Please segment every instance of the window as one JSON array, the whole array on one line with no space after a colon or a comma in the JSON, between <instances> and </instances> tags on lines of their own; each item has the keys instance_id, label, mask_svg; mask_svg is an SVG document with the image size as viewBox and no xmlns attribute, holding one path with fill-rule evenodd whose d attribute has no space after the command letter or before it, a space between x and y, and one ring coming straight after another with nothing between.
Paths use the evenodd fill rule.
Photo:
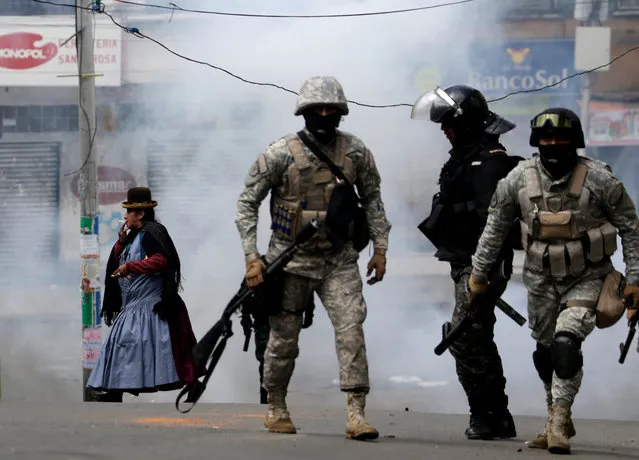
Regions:
<instances>
[{"instance_id":1,"label":"window","mask_svg":"<svg viewBox=\"0 0 639 460\"><path fill-rule=\"evenodd\" d=\"M541 18L558 18L562 17L562 12L565 8L566 3L559 0L505 0L503 6L504 12L504 19L518 19Z\"/></svg>"},{"instance_id":2,"label":"window","mask_svg":"<svg viewBox=\"0 0 639 460\"><path fill-rule=\"evenodd\" d=\"M5 16L24 16L47 15L70 15L74 13L74 8L69 6L59 6L55 5L38 3L31 0L0 0L0 15Z\"/></svg>"},{"instance_id":3,"label":"window","mask_svg":"<svg viewBox=\"0 0 639 460\"><path fill-rule=\"evenodd\" d=\"M0 108L2 117L3 132L8 133L24 133L33 132L37 133L48 132L65 132L78 130L78 108L75 104L66 106L5 106Z\"/></svg>"},{"instance_id":4,"label":"window","mask_svg":"<svg viewBox=\"0 0 639 460\"><path fill-rule=\"evenodd\" d=\"M612 14L614 16L639 15L639 0L611 0Z\"/></svg>"}]
</instances>

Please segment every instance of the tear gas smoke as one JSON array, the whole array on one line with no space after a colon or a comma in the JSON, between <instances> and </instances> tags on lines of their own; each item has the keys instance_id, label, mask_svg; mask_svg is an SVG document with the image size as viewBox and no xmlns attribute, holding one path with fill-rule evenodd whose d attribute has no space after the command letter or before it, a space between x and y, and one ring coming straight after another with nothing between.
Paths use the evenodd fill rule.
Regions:
<instances>
[{"instance_id":1,"label":"tear gas smoke","mask_svg":"<svg viewBox=\"0 0 639 460\"><path fill-rule=\"evenodd\" d=\"M146 162L150 143L172 174L157 182L149 172L148 181L159 204L156 215L170 230L183 260L185 298L198 339L216 321L244 275L243 254L234 221L236 202L249 166L271 142L302 127L303 119L292 116L296 96L271 87L249 85L218 71L181 60L147 41L141 48L151 67L164 69L168 86L137 88L140 101L124 132L111 141L111 149L100 152L103 163L130 169L129 161ZM303 80L314 75L334 75L340 80L349 99L371 104L412 103L436 82L429 77L431 67L464 66L468 61L468 48L477 30L489 28L499 41L499 2L479 0L472 3L407 14L339 19L255 19L199 15L194 20L177 11L172 21L145 26L143 32L186 56L218 65L250 80L278 83L297 92ZM368 406L392 409L405 407L425 411L467 413L467 402L456 377L454 362L449 354L437 358L431 351L440 338L441 323L453 312L452 284L445 264L436 262L416 226L428 213L439 171L450 148L438 125L410 120L410 107L378 109L352 105L340 128L359 136L373 152L382 177L382 195L392 224L387 277L382 284L363 287L369 313L365 326L372 387ZM21 327L5 325L3 349L14 354L11 367L3 369L3 380L19 381L28 361L47 374L37 383L42 389L52 383L65 390L55 398L80 399L80 353L79 300L71 263L70 285L61 296L48 296L47 313L64 318L37 334L28 323ZM632 350L624 366L618 365L618 342L625 338L624 320L607 331L596 330L584 345L585 379L574 409L576 417L639 419L639 411L622 396L634 386L639 359ZM291 404L344 404L336 382L338 371L330 322L318 300L314 325L300 335L300 352L290 390ZM496 340L503 360L512 412L519 414L545 415L543 388L530 358L535 346L527 326L520 328L497 310ZM206 402L258 402L258 372L253 350L243 354L240 321L234 321L236 337L231 340L202 400ZM264 2L253 0L242 3L240 12L299 13L344 13L388 9L382 1ZM522 124L501 139L511 152L528 157L531 150L513 151L513 145L526 146L528 127ZM525 315L526 297L519 277L514 278L503 297ZM266 251L270 224L266 200L259 213L258 247ZM2 298L2 312L27 312L34 306L23 296ZM163 115L170 122L164 129L151 129L141 121L150 115ZM174 401L175 392L141 396L144 401ZM211 1L183 1L180 7L212 9ZM364 250L360 262L364 276L369 254ZM76 223L63 229L76 235ZM620 251L614 262L623 269ZM117 150L129 152L118 161ZM462 81L441 81L445 87ZM16 399L5 389L4 397Z\"/></svg>"}]
</instances>

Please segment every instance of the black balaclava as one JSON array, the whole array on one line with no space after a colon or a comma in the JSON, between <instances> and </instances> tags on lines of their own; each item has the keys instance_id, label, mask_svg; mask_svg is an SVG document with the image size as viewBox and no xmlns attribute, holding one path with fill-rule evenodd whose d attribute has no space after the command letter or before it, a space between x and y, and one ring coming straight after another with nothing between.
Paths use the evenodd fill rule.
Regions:
<instances>
[{"instance_id":1,"label":"black balaclava","mask_svg":"<svg viewBox=\"0 0 639 460\"><path fill-rule=\"evenodd\" d=\"M308 109L303 113L306 128L309 130L318 141L325 144L329 144L336 136L336 130L340 123L342 115L341 111L328 115L321 115L312 109Z\"/></svg>"},{"instance_id":2,"label":"black balaclava","mask_svg":"<svg viewBox=\"0 0 639 460\"><path fill-rule=\"evenodd\" d=\"M483 132L480 126L469 123L470 120L464 117L454 117L454 112L451 112L445 116L442 121L442 129L454 149L469 145L479 140L482 136Z\"/></svg>"},{"instance_id":3,"label":"black balaclava","mask_svg":"<svg viewBox=\"0 0 639 460\"><path fill-rule=\"evenodd\" d=\"M550 175L556 179L561 177L573 170L578 160L578 155L576 149L569 144L552 144L548 145L539 145L540 160L543 166Z\"/></svg>"}]
</instances>

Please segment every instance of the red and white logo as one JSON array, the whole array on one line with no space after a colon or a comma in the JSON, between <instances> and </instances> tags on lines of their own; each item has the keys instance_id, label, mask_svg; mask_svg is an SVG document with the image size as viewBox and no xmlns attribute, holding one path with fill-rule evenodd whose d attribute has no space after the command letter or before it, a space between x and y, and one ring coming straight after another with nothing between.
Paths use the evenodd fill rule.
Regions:
<instances>
[{"instance_id":1,"label":"red and white logo","mask_svg":"<svg viewBox=\"0 0 639 460\"><path fill-rule=\"evenodd\" d=\"M0 36L0 67L15 70L25 70L40 66L50 61L56 56L58 49L57 45L53 42L46 43L42 44L43 36L35 33L21 32L17 32ZM35 45L40 42L39 46Z\"/></svg>"}]
</instances>

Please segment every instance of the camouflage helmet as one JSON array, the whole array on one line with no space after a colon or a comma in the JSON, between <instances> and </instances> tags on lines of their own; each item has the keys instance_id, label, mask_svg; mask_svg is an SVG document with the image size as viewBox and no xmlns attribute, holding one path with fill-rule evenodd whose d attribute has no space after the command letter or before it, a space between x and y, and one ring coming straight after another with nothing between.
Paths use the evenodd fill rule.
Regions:
<instances>
[{"instance_id":1,"label":"camouflage helmet","mask_svg":"<svg viewBox=\"0 0 639 460\"><path fill-rule=\"evenodd\" d=\"M349 111L346 98L342 87L338 80L334 77L328 76L323 76L319 77L312 77L308 79L302 84L297 101L294 114L296 116L301 115L303 111L310 107L320 105L326 105L333 106L342 111L343 115L347 115Z\"/></svg>"}]
</instances>

